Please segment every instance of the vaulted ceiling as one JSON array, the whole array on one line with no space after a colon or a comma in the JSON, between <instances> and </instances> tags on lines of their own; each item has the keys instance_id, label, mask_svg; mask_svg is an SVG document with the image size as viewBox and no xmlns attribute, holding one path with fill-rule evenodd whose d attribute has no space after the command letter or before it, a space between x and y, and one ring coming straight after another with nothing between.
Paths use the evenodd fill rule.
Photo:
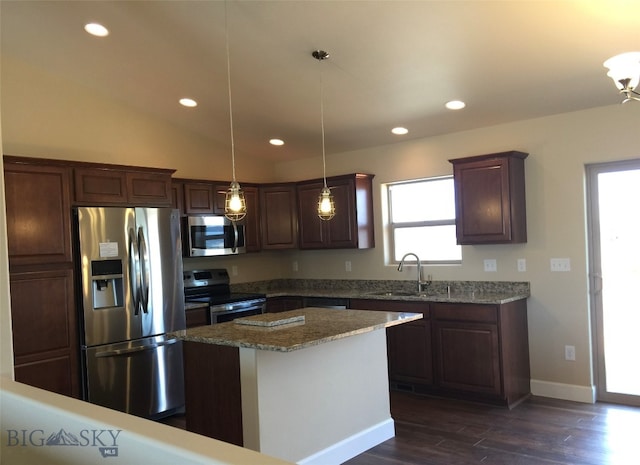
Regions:
<instances>
[{"instance_id":1,"label":"vaulted ceiling","mask_svg":"<svg viewBox=\"0 0 640 465\"><path fill-rule=\"evenodd\" d=\"M503 123L619 103L621 99L601 63L614 54L640 49L640 17L635 0L524 1L102 1L1 1L1 55L36 67L205 136L224 147L230 144L226 43L229 47L235 150L276 161L321 155L319 87L323 86L327 153L336 153ZM95 38L83 32L84 23L98 21L111 30L107 38ZM465 100L467 108L457 111L445 110L444 103L453 99ZM180 97L193 97L200 104L191 110L177 104ZM331 53L330 59L319 63L310 54L318 48ZM404 136L392 135L391 128L404 125L410 132ZM276 148L267 143L272 136L284 139L285 145Z\"/></svg>"}]
</instances>

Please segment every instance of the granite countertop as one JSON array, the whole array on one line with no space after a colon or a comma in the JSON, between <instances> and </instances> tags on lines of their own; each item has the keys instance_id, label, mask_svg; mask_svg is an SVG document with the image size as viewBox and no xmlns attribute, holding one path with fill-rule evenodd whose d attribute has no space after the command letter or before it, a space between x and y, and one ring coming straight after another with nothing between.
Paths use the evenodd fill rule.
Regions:
<instances>
[{"instance_id":1,"label":"granite countertop","mask_svg":"<svg viewBox=\"0 0 640 465\"><path fill-rule=\"evenodd\" d=\"M263 293L268 297L290 296L295 297L316 297L354 299L367 299L424 302L494 304L498 305L529 298L530 294L529 282L454 281L431 281L423 293L416 292L416 280L344 280L322 279L279 279L266 281L231 285L235 292L256 292Z\"/></svg>"},{"instance_id":2,"label":"granite countertop","mask_svg":"<svg viewBox=\"0 0 640 465\"><path fill-rule=\"evenodd\" d=\"M404 323L422 318L422 313L408 313L356 310L332 309L310 307L279 313L257 315L245 318L263 322L272 323L274 318L291 321L304 317L304 321L296 321L278 326L256 326L240 324L236 322L227 322L214 325L197 327L171 333L176 337L185 341L284 352L288 352L333 341L339 339Z\"/></svg>"},{"instance_id":3,"label":"granite countertop","mask_svg":"<svg viewBox=\"0 0 640 465\"><path fill-rule=\"evenodd\" d=\"M488 304L503 304L514 301L528 298L530 294L524 293L502 292L487 292L479 291L447 293L438 294L422 293L410 293L406 291L358 291L336 290L331 291L323 290L316 290L283 289L276 291L270 291L266 292L267 298L272 297L294 296L303 297L317 297L359 299L386 300L415 302L438 303L465 303Z\"/></svg>"}]
</instances>

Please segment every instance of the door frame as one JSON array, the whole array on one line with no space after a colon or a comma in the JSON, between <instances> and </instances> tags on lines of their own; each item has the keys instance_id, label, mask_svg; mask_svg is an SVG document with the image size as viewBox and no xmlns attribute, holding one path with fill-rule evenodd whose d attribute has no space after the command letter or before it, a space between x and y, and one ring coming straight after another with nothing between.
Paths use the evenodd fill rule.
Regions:
<instances>
[{"instance_id":1,"label":"door frame","mask_svg":"<svg viewBox=\"0 0 640 465\"><path fill-rule=\"evenodd\" d=\"M604 361L604 336L602 332L603 324L603 305L601 292L602 284L600 240L600 231L599 227L600 219L598 204L599 193L597 177L601 173L640 169L640 158L627 160L608 162L585 164L587 207L588 264L589 301L592 341L592 358L594 383L596 387L596 401L609 402L640 406L640 396L608 392L606 384L606 369Z\"/></svg>"}]
</instances>

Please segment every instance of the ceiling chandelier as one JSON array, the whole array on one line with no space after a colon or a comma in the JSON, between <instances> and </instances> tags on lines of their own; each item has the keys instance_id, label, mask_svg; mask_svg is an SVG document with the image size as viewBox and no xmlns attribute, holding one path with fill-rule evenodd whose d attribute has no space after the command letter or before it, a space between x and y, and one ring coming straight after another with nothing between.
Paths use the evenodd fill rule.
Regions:
<instances>
[{"instance_id":1,"label":"ceiling chandelier","mask_svg":"<svg viewBox=\"0 0 640 465\"><path fill-rule=\"evenodd\" d=\"M227 4L225 1L225 29L226 49L227 71L229 111L230 127L231 149L232 173L232 180L225 196L225 217L232 221L238 221L242 219L246 216L246 204L244 194L239 184L236 180L235 165L235 152L233 128L232 98L231 89L230 55L229 48L228 20L227 15Z\"/></svg>"},{"instance_id":2,"label":"ceiling chandelier","mask_svg":"<svg viewBox=\"0 0 640 465\"><path fill-rule=\"evenodd\" d=\"M640 94L637 90L640 79L640 52L627 52L610 58L603 63L604 67L609 68L608 76L611 77L621 93L624 97L622 104L633 100L640 101Z\"/></svg>"},{"instance_id":3,"label":"ceiling chandelier","mask_svg":"<svg viewBox=\"0 0 640 465\"><path fill-rule=\"evenodd\" d=\"M326 221L332 219L335 215L335 205L333 197L327 185L326 176L325 134L324 123L324 90L322 76L322 71L320 74L320 107L321 127L322 149L323 173L323 187L318 198L317 207L317 213L319 218ZM329 58L330 55L326 52L321 50L317 50L312 53L312 56L320 62Z\"/></svg>"}]
</instances>

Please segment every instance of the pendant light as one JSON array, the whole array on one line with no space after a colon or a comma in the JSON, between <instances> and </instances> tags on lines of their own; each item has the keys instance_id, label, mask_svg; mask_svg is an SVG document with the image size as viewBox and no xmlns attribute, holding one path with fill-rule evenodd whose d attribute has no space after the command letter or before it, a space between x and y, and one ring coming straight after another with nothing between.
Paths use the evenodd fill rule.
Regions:
<instances>
[{"instance_id":1,"label":"pendant light","mask_svg":"<svg viewBox=\"0 0 640 465\"><path fill-rule=\"evenodd\" d=\"M235 152L233 128L232 98L231 89L230 55L229 48L228 18L227 17L227 2L225 2L225 28L226 50L227 70L228 92L230 128L231 148L232 170L232 180L225 196L225 217L234 222L243 219L246 215L246 204L244 194L239 184L236 180L235 165Z\"/></svg>"},{"instance_id":2,"label":"pendant light","mask_svg":"<svg viewBox=\"0 0 640 465\"><path fill-rule=\"evenodd\" d=\"M323 187L318 198L317 207L317 213L319 218L326 221L331 220L335 215L335 205L333 197L327 185L326 176L325 134L324 123L324 91L322 77L322 73L321 71L320 86L321 90L320 95L320 106L321 126L322 148L323 174ZM329 58L329 54L326 52L321 50L317 50L312 53L312 56L320 62Z\"/></svg>"}]
</instances>

